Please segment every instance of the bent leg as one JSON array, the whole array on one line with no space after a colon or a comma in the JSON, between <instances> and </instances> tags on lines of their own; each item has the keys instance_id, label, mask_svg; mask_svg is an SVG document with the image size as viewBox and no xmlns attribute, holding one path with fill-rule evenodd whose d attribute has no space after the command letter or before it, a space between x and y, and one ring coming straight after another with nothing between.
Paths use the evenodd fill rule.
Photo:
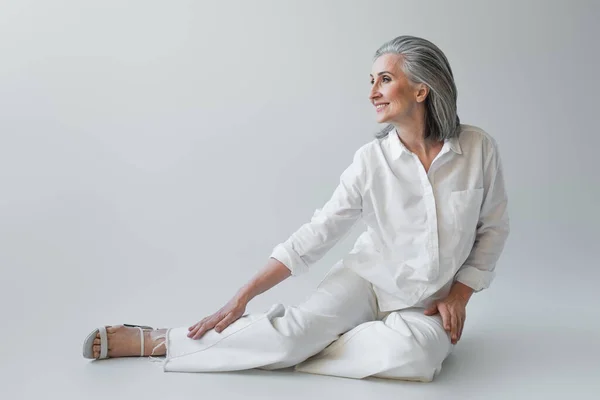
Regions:
<instances>
[{"instance_id":1,"label":"bent leg","mask_svg":"<svg viewBox=\"0 0 600 400\"><path fill-rule=\"evenodd\" d=\"M187 337L187 327L174 328L167 331L166 345L167 351L166 358L163 366L165 371L197 372L230 371L255 368L266 369L273 369L290 367L321 351L345 332L366 321L377 318L377 302L370 283L338 262L329 272L317 288L306 301L298 306L273 305L266 313L244 315L220 333L210 329L202 338L195 340Z\"/></svg>"},{"instance_id":2,"label":"bent leg","mask_svg":"<svg viewBox=\"0 0 600 400\"><path fill-rule=\"evenodd\" d=\"M319 354L296 366L296 371L361 379L370 376L382 378L430 382L440 372L442 362L450 353L453 347L447 333L443 328L440 315L425 316L422 308L411 308L390 313L383 320L363 323L345 334Z\"/></svg>"}]
</instances>

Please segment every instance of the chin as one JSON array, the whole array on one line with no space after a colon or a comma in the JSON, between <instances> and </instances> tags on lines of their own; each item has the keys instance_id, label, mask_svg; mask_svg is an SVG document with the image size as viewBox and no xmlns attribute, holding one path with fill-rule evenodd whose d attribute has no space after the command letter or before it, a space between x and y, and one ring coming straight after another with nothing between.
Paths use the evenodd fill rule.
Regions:
<instances>
[{"instance_id":1,"label":"chin","mask_svg":"<svg viewBox=\"0 0 600 400\"><path fill-rule=\"evenodd\" d=\"M383 115L377 115L376 118L376 122L379 123L387 123L389 120L389 118Z\"/></svg>"}]
</instances>

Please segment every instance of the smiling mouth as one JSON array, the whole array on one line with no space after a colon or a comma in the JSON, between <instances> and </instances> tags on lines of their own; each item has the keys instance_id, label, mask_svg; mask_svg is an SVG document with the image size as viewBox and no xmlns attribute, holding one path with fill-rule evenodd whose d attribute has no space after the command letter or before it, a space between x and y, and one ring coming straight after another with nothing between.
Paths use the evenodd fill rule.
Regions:
<instances>
[{"instance_id":1,"label":"smiling mouth","mask_svg":"<svg viewBox=\"0 0 600 400\"><path fill-rule=\"evenodd\" d=\"M383 104L376 106L376 111L379 112L383 110L389 103L385 104Z\"/></svg>"}]
</instances>

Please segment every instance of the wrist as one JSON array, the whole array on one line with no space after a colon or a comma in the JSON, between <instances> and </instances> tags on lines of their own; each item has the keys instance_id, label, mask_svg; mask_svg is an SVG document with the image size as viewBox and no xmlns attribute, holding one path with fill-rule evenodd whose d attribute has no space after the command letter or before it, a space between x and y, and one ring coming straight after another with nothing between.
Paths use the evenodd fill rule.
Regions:
<instances>
[{"instance_id":1,"label":"wrist","mask_svg":"<svg viewBox=\"0 0 600 400\"><path fill-rule=\"evenodd\" d=\"M238 292L235 296L237 300L246 303L244 304L248 304L255 296L252 292L251 288L247 286L243 286Z\"/></svg>"},{"instance_id":2,"label":"wrist","mask_svg":"<svg viewBox=\"0 0 600 400\"><path fill-rule=\"evenodd\" d=\"M455 281L451 289L451 293L467 302L468 302L474 291L472 288L458 281Z\"/></svg>"}]
</instances>

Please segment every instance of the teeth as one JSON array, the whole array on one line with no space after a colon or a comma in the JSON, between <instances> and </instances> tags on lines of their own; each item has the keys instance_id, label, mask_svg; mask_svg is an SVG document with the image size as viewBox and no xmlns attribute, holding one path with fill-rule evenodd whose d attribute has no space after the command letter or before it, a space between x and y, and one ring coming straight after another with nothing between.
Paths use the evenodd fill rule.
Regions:
<instances>
[{"instance_id":1,"label":"teeth","mask_svg":"<svg viewBox=\"0 0 600 400\"><path fill-rule=\"evenodd\" d=\"M382 105L378 105L377 104L376 109L379 110L386 106L388 104L380 104Z\"/></svg>"}]
</instances>

